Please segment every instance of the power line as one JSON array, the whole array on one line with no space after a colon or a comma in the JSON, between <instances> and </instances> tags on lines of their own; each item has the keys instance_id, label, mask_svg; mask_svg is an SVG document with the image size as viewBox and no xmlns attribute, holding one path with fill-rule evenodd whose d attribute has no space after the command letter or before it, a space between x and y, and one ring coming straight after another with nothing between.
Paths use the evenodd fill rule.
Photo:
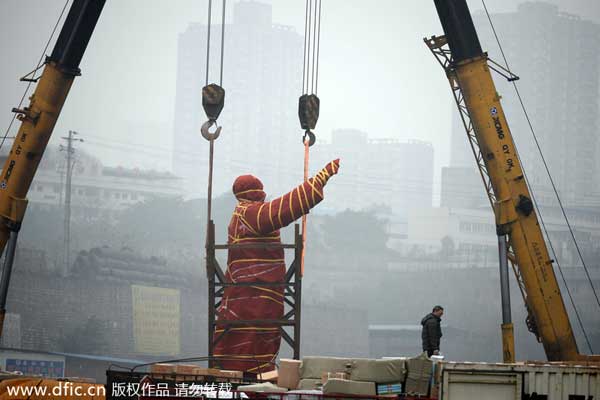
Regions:
<instances>
[{"instance_id":1,"label":"power line","mask_svg":"<svg viewBox=\"0 0 600 400\"><path fill-rule=\"evenodd\" d=\"M479 188L480 184L479 182L472 184L461 182L456 182L443 184L441 179L437 180L433 179L430 184L419 179L404 178L393 181L396 188L400 187L404 191L406 188L415 189L410 192L418 192L421 187L424 191L431 187L443 185L440 193L434 193L434 198L439 198L444 194L470 196L476 191L480 192ZM85 139L88 145L103 147L113 150L125 153L131 153L131 149L135 149L137 153L145 154L151 156L155 156L158 154L172 154L173 150L167 148L131 142L123 142L104 139L106 140ZM298 172L296 168L286 165L280 165L273 161L268 164L277 168L282 172L289 173L293 173ZM193 156L205 157L203 152L186 151L178 151L178 153ZM236 161L232 160L227 162L236 165L242 169L248 166L243 160ZM190 160L182 163L189 165L196 165L195 161ZM88 137L100 138L99 136L91 135L85 135ZM464 191L469 189L473 189L472 193ZM385 185L385 182L373 183ZM553 207L550 205L545 205L545 207ZM451 191L446 188L453 188ZM369 179L368 175L365 179ZM179 160L180 164L183 161Z\"/></svg>"}]
</instances>

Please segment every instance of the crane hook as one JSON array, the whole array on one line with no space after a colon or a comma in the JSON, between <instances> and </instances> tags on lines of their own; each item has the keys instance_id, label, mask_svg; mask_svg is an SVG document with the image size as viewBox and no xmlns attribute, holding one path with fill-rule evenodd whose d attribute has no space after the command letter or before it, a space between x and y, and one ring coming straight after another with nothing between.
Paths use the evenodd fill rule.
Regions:
<instances>
[{"instance_id":1,"label":"crane hook","mask_svg":"<svg viewBox=\"0 0 600 400\"><path fill-rule=\"evenodd\" d=\"M209 141L211 141L216 140L219 136L221 132L222 127L216 125L216 121L211 119L210 119L204 123L201 128L201 133L204 138ZM217 127L216 128L215 132L210 132L210 129L213 125Z\"/></svg>"},{"instance_id":2,"label":"crane hook","mask_svg":"<svg viewBox=\"0 0 600 400\"><path fill-rule=\"evenodd\" d=\"M302 141L304 144L306 141L308 137L308 143L309 147L313 145L316 141L316 137L314 133L312 131L308 130L306 130L303 136Z\"/></svg>"}]
</instances>

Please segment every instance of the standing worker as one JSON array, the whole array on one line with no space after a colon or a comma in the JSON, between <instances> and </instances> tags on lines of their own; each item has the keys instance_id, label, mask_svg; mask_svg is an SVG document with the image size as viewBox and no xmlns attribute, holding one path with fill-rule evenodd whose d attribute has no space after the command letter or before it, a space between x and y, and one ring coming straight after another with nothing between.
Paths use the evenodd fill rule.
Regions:
<instances>
[{"instance_id":1,"label":"standing worker","mask_svg":"<svg viewBox=\"0 0 600 400\"><path fill-rule=\"evenodd\" d=\"M281 340L280 326L275 325L245 326L233 326L226 330L223 324L219 325L219 321L244 320L276 320L284 317L284 286L261 287L251 286L225 287L223 297L217 312L214 355L220 358L215 361L221 369L255 372L267 372L274 369L274 362L278 354ZM266 195L261 181L252 175L244 175L237 178L233 185L233 193L238 201L228 228L228 244L281 244L279 230L305 215L324 198L323 190L326 182L339 171L339 159L330 162L316 175L286 194L269 202L265 202ZM226 282L249 284L253 282L279 283L284 281L286 272L283 248L237 248L229 249Z\"/></svg>"},{"instance_id":2,"label":"standing worker","mask_svg":"<svg viewBox=\"0 0 600 400\"><path fill-rule=\"evenodd\" d=\"M441 317L445 311L441 305L436 305L431 312L422 319L421 324L423 326L422 331L422 344L423 352L427 352L427 356L430 357L433 355L439 355L440 345L440 340L442 336L441 325Z\"/></svg>"}]
</instances>

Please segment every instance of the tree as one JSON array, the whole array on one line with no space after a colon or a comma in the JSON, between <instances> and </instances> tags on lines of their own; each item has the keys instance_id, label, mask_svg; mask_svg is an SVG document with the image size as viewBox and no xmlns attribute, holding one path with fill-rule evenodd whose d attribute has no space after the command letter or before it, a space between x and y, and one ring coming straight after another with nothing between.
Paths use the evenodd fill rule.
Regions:
<instances>
[{"instance_id":1,"label":"tree","mask_svg":"<svg viewBox=\"0 0 600 400\"><path fill-rule=\"evenodd\" d=\"M172 248L185 247L199 247L202 243L199 237L204 231L202 215L204 200L185 201L180 198L172 198L154 197L133 205L120 213L117 219L116 234L123 239L123 244L134 249L144 251L158 251Z\"/></svg>"},{"instance_id":2,"label":"tree","mask_svg":"<svg viewBox=\"0 0 600 400\"><path fill-rule=\"evenodd\" d=\"M454 241L451 237L446 235L440 240L441 242L440 256L446 258L453 256L455 252L455 246Z\"/></svg>"},{"instance_id":3,"label":"tree","mask_svg":"<svg viewBox=\"0 0 600 400\"><path fill-rule=\"evenodd\" d=\"M309 230L308 243L310 262L318 264L326 264L345 269L351 268L380 267L384 268L394 254L387 246L389 235L387 231L386 221L377 217L374 212L347 210L332 216L310 216L309 221Z\"/></svg>"}]
</instances>

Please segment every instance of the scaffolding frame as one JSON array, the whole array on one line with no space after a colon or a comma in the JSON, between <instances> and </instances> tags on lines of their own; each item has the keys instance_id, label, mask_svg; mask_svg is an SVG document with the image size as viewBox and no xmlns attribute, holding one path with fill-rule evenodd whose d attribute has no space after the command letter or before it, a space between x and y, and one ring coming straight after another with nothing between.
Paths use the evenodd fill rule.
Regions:
<instances>
[{"instance_id":1,"label":"scaffolding frame","mask_svg":"<svg viewBox=\"0 0 600 400\"><path fill-rule=\"evenodd\" d=\"M302 236L298 223L294 227L294 244L261 243L241 244L215 244L215 228L214 221L210 220L207 233L206 250L206 268L208 283L208 345L209 365L211 369L215 364L214 347L229 331L232 327L247 326L264 326L273 325L278 326L282 338L293 349L293 359L300 359L301 298L302 281L301 268L301 258L303 246ZM243 249L241 248L264 249L281 249L294 251L294 258L286 272L283 282L247 282L237 283L227 282L225 274L216 257L216 250ZM217 319L217 310L221 303L226 287L245 287L243 286L263 287L267 288L284 287L284 303L288 308L281 319L257 320L240 320L226 321ZM215 338L215 331L217 324L224 326L224 331ZM291 334L286 331L284 327L293 327Z\"/></svg>"}]
</instances>

